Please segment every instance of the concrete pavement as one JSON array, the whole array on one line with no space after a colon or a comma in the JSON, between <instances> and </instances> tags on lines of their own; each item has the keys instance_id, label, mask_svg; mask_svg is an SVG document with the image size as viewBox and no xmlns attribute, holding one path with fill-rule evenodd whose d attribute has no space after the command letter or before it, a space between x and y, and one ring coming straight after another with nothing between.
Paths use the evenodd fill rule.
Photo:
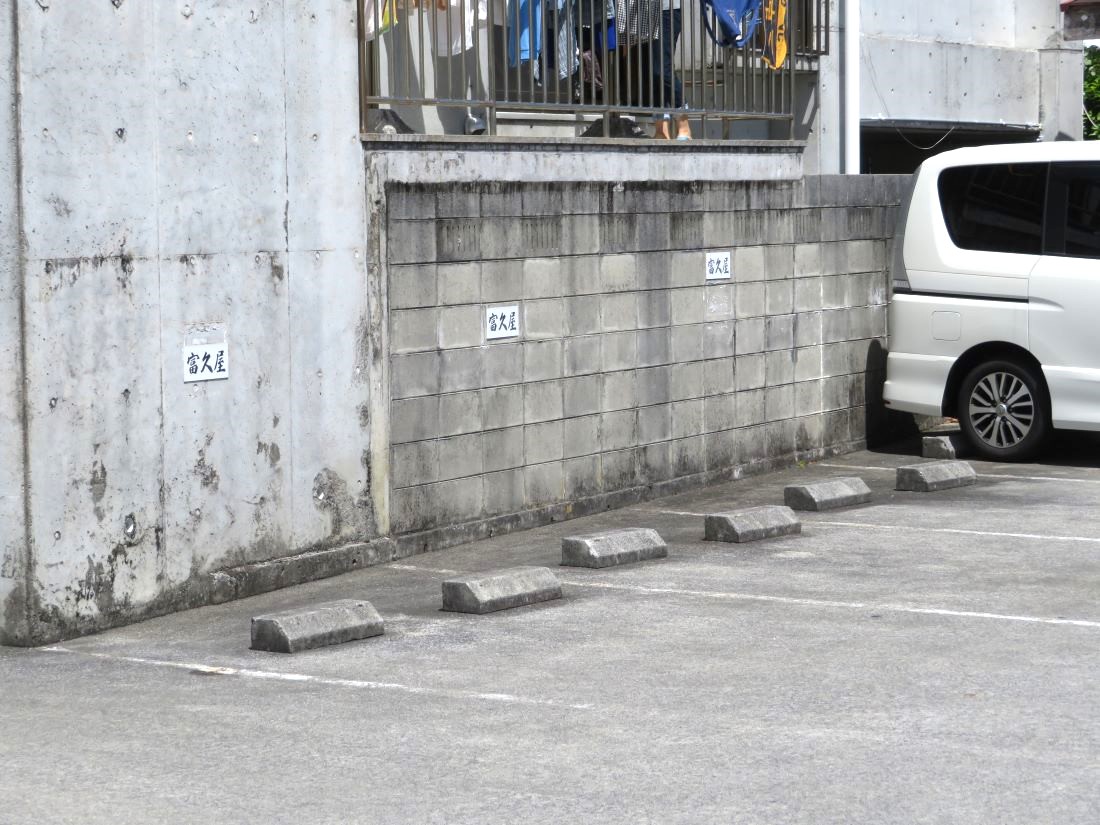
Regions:
<instances>
[{"instance_id":1,"label":"concrete pavement","mask_svg":"<svg viewBox=\"0 0 1100 825\"><path fill-rule=\"evenodd\" d=\"M1100 669L1100 453L1095 438L1061 440L1044 464L1002 465L972 462L980 475L975 486L927 494L894 492L895 467L913 463L917 451L867 452L457 548L233 603L197 610L38 650L0 649L0 822L483 823L1096 822L1100 815L1100 722L1093 706ZM702 513L782 502L785 484L854 474L865 479L875 495L872 505L802 515L803 534L744 545L704 542ZM385 637L288 656L249 651L250 616L339 598L368 598L386 619ZM563 583L564 600L481 617L440 612L440 582L447 577L516 565L550 565ZM668 559L603 570L559 568L561 537L619 526L655 527L670 546Z\"/></svg>"}]
</instances>

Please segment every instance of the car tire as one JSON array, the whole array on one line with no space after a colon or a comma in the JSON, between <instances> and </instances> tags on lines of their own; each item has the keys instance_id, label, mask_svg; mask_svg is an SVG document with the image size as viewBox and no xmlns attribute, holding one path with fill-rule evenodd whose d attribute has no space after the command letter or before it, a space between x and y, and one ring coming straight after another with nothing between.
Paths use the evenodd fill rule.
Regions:
<instances>
[{"instance_id":1,"label":"car tire","mask_svg":"<svg viewBox=\"0 0 1100 825\"><path fill-rule=\"evenodd\" d=\"M981 364L971 370L962 381L956 405L957 416L963 433L979 456L995 461L1020 461L1030 459L1038 452L1050 431L1050 407L1044 382L1031 367L1009 360L993 360Z\"/></svg>"}]
</instances>

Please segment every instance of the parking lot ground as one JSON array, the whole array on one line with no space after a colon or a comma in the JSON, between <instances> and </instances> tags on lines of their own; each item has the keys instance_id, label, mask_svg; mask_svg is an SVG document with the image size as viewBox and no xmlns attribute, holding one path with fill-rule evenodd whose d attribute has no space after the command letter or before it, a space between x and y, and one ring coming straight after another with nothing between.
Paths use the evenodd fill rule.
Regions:
<instances>
[{"instance_id":1,"label":"parking lot ground","mask_svg":"<svg viewBox=\"0 0 1100 825\"><path fill-rule=\"evenodd\" d=\"M434 553L242 601L196 610L37 650L0 649L0 822L512 823L525 822L674 823L1096 823L1100 818L1100 448L1096 439L1060 440L1046 461L1021 466L971 462L980 475L974 486L927 494L894 492L894 468L918 461L915 448L859 453ZM872 505L803 515L803 535L744 545L704 543L702 513L781 501L784 484L859 474L875 493ZM388 622L384 637L289 656L249 651L250 616L351 596L371 600ZM564 599L483 617L440 612L441 579L518 564L551 565L563 583ZM561 537L616 526L654 527L669 543L668 559L603 570L559 568Z\"/></svg>"}]
</instances>

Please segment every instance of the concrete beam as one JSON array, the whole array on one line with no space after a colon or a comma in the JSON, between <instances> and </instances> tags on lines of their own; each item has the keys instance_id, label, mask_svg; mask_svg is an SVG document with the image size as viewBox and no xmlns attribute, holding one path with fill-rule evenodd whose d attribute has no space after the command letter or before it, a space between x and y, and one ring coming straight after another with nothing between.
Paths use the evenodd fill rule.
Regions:
<instances>
[{"instance_id":1,"label":"concrete beam","mask_svg":"<svg viewBox=\"0 0 1100 825\"><path fill-rule=\"evenodd\" d=\"M872 497L871 491L863 480L857 477L845 477L807 484L787 486L784 491L785 504L795 510L819 511L851 506L870 502Z\"/></svg>"},{"instance_id":2,"label":"concrete beam","mask_svg":"<svg viewBox=\"0 0 1100 825\"><path fill-rule=\"evenodd\" d=\"M976 471L965 461L935 461L921 464L904 466L897 469L896 486L897 491L931 492L971 485L976 482Z\"/></svg>"},{"instance_id":3,"label":"concrete beam","mask_svg":"<svg viewBox=\"0 0 1100 825\"><path fill-rule=\"evenodd\" d=\"M443 581L442 586L442 596L443 610L464 613L483 614L561 598L562 592L560 583L551 571L544 567L519 567Z\"/></svg>"},{"instance_id":4,"label":"concrete beam","mask_svg":"<svg viewBox=\"0 0 1100 825\"><path fill-rule=\"evenodd\" d=\"M348 599L254 617L251 626L251 649L271 652L290 653L382 635L384 631L383 619L368 601Z\"/></svg>"},{"instance_id":5,"label":"concrete beam","mask_svg":"<svg viewBox=\"0 0 1100 825\"><path fill-rule=\"evenodd\" d=\"M705 517L705 540L712 541L742 543L783 536L801 534L801 522L790 507L770 505L733 511L710 514Z\"/></svg>"},{"instance_id":6,"label":"concrete beam","mask_svg":"<svg viewBox=\"0 0 1100 825\"><path fill-rule=\"evenodd\" d=\"M601 568L667 557L668 551L666 544L656 530L645 528L629 528L599 532L586 535L562 538L562 566Z\"/></svg>"}]
</instances>

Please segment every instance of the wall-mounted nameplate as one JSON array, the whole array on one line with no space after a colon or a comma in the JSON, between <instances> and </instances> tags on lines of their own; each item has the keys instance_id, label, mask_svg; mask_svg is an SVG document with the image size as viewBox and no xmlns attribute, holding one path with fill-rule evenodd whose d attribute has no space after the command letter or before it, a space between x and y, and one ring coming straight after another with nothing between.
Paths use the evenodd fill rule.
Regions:
<instances>
[{"instance_id":1,"label":"wall-mounted nameplate","mask_svg":"<svg viewBox=\"0 0 1100 825\"><path fill-rule=\"evenodd\" d=\"M516 337L520 335L519 305L495 306L486 308L485 327L485 336L487 340Z\"/></svg>"},{"instance_id":2,"label":"wall-mounted nameplate","mask_svg":"<svg viewBox=\"0 0 1100 825\"><path fill-rule=\"evenodd\" d=\"M183 381L187 383L225 379L229 378L227 334L224 324L193 324L188 327L182 352L183 366Z\"/></svg>"},{"instance_id":3,"label":"wall-mounted nameplate","mask_svg":"<svg viewBox=\"0 0 1100 825\"><path fill-rule=\"evenodd\" d=\"M724 251L706 252L706 271L705 276L706 280L730 279L732 274L731 263L731 254L729 250L722 250Z\"/></svg>"}]
</instances>

